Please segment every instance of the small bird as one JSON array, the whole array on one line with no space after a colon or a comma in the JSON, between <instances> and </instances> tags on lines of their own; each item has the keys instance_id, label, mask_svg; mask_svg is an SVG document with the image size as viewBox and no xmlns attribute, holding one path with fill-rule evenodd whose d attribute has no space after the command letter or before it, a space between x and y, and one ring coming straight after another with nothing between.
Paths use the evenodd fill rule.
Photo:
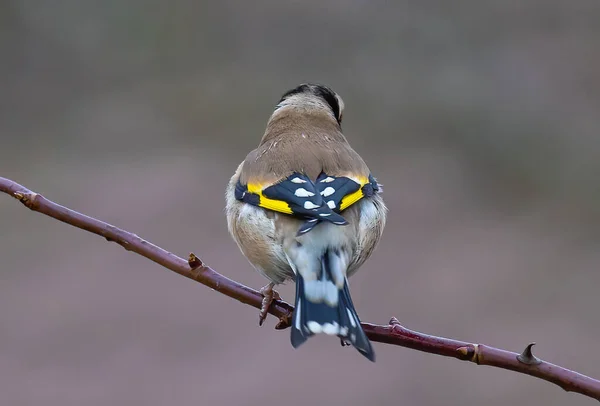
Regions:
<instances>
[{"instance_id":1,"label":"small bird","mask_svg":"<svg viewBox=\"0 0 600 406\"><path fill-rule=\"evenodd\" d=\"M315 84L302 84L283 95L271 116L258 148L250 152L231 178L226 191L226 212L229 232L253 267L271 282L260 291L264 296L259 321L261 325L273 300L280 297L273 287L289 280L296 281L296 296L291 328L291 343L295 349L314 334L323 333L340 337L343 345L349 343L371 361L375 360L374 351L362 328L350 295L348 280L369 257L380 240L386 220L386 208L380 194L381 188L363 160L351 147L342 133L341 126L344 104L340 96L327 86Z\"/></svg>"}]
</instances>

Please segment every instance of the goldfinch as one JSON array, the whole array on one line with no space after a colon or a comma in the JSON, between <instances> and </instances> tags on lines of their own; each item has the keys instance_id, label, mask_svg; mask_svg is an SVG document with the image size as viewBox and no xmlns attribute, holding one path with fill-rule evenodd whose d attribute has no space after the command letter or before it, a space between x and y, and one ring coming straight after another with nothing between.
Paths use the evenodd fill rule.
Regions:
<instances>
[{"instance_id":1,"label":"goldfinch","mask_svg":"<svg viewBox=\"0 0 600 406\"><path fill-rule=\"evenodd\" d=\"M340 96L327 86L315 84L303 84L283 94L271 116L258 148L250 152L235 172L226 189L226 212L229 232L253 267L271 282L261 290L265 297L259 323L264 321L268 308L276 294L271 288L288 280L294 280L296 284L295 308L291 328L291 344L296 348L314 334L323 333L340 337L343 343L349 343L371 361L375 360L374 351L362 328L350 295L348 280L370 256L381 237L385 224L387 210L380 195L381 188L363 160L351 147L342 133L341 126L344 104Z\"/></svg>"}]
</instances>

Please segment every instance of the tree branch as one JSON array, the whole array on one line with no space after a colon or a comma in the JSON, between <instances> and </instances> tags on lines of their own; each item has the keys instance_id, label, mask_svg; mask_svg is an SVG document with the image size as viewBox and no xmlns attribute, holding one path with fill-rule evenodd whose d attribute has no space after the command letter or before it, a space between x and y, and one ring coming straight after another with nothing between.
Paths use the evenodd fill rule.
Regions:
<instances>
[{"instance_id":1,"label":"tree branch","mask_svg":"<svg viewBox=\"0 0 600 406\"><path fill-rule=\"evenodd\" d=\"M378 325L362 323L365 332L372 341L396 345L424 352L470 361L480 365L487 365L506 369L533 376L553 383L568 391L576 392L600 400L600 381L536 358L531 351L533 344L529 344L521 354L483 345L433 336L409 330L402 326L397 319L391 318L389 325ZM0 191L8 194L17 199L31 210L39 212L71 225L99 235L157 263L181 275L194 280L241 302L260 309L263 296L257 291L223 276L206 265L192 253L187 261L145 240L134 234L57 204L13 181L0 177ZM269 313L278 318L277 329L283 329L289 326L294 306L280 300L275 300L269 308Z\"/></svg>"}]
</instances>

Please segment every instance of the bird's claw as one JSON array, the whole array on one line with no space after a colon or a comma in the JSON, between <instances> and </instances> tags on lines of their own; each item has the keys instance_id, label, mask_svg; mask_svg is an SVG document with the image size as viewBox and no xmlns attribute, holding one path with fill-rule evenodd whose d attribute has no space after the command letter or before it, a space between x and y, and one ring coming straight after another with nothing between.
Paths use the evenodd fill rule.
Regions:
<instances>
[{"instance_id":1,"label":"bird's claw","mask_svg":"<svg viewBox=\"0 0 600 406\"><path fill-rule=\"evenodd\" d=\"M281 298L279 293L272 288L276 285L273 283L269 283L269 284L261 288L260 292L263 296L263 298L259 315L259 326L262 326L268 314L269 307L274 300L280 300Z\"/></svg>"}]
</instances>

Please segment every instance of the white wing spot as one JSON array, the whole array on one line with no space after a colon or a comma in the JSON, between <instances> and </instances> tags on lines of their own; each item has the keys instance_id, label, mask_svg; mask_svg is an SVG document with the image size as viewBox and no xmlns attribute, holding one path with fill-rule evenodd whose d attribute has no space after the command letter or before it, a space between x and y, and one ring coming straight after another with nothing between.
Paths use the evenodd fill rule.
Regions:
<instances>
[{"instance_id":1,"label":"white wing spot","mask_svg":"<svg viewBox=\"0 0 600 406\"><path fill-rule=\"evenodd\" d=\"M327 204L330 209L334 209L336 206L335 201L333 200L331 200L327 202Z\"/></svg>"},{"instance_id":2,"label":"white wing spot","mask_svg":"<svg viewBox=\"0 0 600 406\"><path fill-rule=\"evenodd\" d=\"M325 303L332 307L337 307L338 303L339 296L339 292L337 288L334 283L330 281L325 281L323 286L325 295L324 298Z\"/></svg>"},{"instance_id":3,"label":"white wing spot","mask_svg":"<svg viewBox=\"0 0 600 406\"><path fill-rule=\"evenodd\" d=\"M326 178L320 181L320 182L325 183L329 183L334 181L336 179L332 177L326 177Z\"/></svg>"},{"instance_id":4,"label":"white wing spot","mask_svg":"<svg viewBox=\"0 0 600 406\"><path fill-rule=\"evenodd\" d=\"M322 326L322 332L328 335L336 335L340 332L339 331L340 328L338 323L334 321L335 322L329 323L324 323Z\"/></svg>"},{"instance_id":5,"label":"white wing spot","mask_svg":"<svg viewBox=\"0 0 600 406\"><path fill-rule=\"evenodd\" d=\"M309 191L304 188L300 187L301 188L297 188L294 193L296 197L311 197L315 195L315 194Z\"/></svg>"},{"instance_id":6,"label":"white wing spot","mask_svg":"<svg viewBox=\"0 0 600 406\"><path fill-rule=\"evenodd\" d=\"M323 331L323 328L320 324L315 321L310 321L308 322L307 323L307 327L309 331L315 334L319 334L320 333Z\"/></svg>"},{"instance_id":7,"label":"white wing spot","mask_svg":"<svg viewBox=\"0 0 600 406\"><path fill-rule=\"evenodd\" d=\"M314 209L320 207L320 206L313 203L309 201L306 201L304 204L304 208L307 209Z\"/></svg>"},{"instance_id":8,"label":"white wing spot","mask_svg":"<svg viewBox=\"0 0 600 406\"><path fill-rule=\"evenodd\" d=\"M297 330L301 330L301 312L300 314L301 308L301 303L302 302L298 301L298 305L296 309L295 310L295 314L296 318L295 322L295 326Z\"/></svg>"},{"instance_id":9,"label":"white wing spot","mask_svg":"<svg viewBox=\"0 0 600 406\"><path fill-rule=\"evenodd\" d=\"M357 327L357 325L354 317L350 309L348 308L346 308L348 316L349 316L350 322L352 326L353 327Z\"/></svg>"},{"instance_id":10,"label":"white wing spot","mask_svg":"<svg viewBox=\"0 0 600 406\"><path fill-rule=\"evenodd\" d=\"M322 196L327 197L335 193L335 189L332 187L327 187L320 193Z\"/></svg>"},{"instance_id":11,"label":"white wing spot","mask_svg":"<svg viewBox=\"0 0 600 406\"><path fill-rule=\"evenodd\" d=\"M320 213L319 216L324 217L330 216L332 214L330 213Z\"/></svg>"},{"instance_id":12,"label":"white wing spot","mask_svg":"<svg viewBox=\"0 0 600 406\"><path fill-rule=\"evenodd\" d=\"M300 178L298 177L294 177L296 178L291 179L291 182L298 184L306 183L307 181Z\"/></svg>"}]
</instances>

